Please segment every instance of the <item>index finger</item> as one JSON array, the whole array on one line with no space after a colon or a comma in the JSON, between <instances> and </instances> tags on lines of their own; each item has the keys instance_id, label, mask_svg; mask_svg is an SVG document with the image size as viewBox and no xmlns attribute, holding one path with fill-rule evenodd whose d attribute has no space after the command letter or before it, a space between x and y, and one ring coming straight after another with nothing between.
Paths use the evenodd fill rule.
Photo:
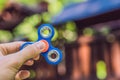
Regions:
<instances>
[{"instance_id":1,"label":"index finger","mask_svg":"<svg viewBox=\"0 0 120 80\"><path fill-rule=\"evenodd\" d=\"M3 55L5 55L19 51L20 47L24 42L22 41L18 41L16 42L6 43L0 44L0 51L1 51Z\"/></svg>"}]
</instances>

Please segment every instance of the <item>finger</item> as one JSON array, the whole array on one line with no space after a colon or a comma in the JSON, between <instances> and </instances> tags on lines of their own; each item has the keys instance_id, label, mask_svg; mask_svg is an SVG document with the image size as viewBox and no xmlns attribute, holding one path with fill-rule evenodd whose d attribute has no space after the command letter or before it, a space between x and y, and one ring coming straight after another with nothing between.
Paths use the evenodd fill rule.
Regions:
<instances>
[{"instance_id":1,"label":"finger","mask_svg":"<svg viewBox=\"0 0 120 80\"><path fill-rule=\"evenodd\" d=\"M27 70L22 70L18 72L15 77L15 80L21 80L29 78L30 74L31 73Z\"/></svg>"},{"instance_id":2,"label":"finger","mask_svg":"<svg viewBox=\"0 0 120 80\"><path fill-rule=\"evenodd\" d=\"M31 66L34 64L34 60L39 60L40 56L39 55L35 57L34 56L33 60L31 59L25 62L24 65Z\"/></svg>"},{"instance_id":3,"label":"finger","mask_svg":"<svg viewBox=\"0 0 120 80\"><path fill-rule=\"evenodd\" d=\"M39 55L35 57L34 56L33 60L31 59L25 62L24 65L31 66L34 64L34 60L39 60L40 56Z\"/></svg>"},{"instance_id":4,"label":"finger","mask_svg":"<svg viewBox=\"0 0 120 80\"><path fill-rule=\"evenodd\" d=\"M40 56L38 54L37 56L32 59L36 60L39 60Z\"/></svg>"},{"instance_id":5,"label":"finger","mask_svg":"<svg viewBox=\"0 0 120 80\"><path fill-rule=\"evenodd\" d=\"M31 66L35 63L34 62L33 60L29 60L25 62L24 65Z\"/></svg>"},{"instance_id":6,"label":"finger","mask_svg":"<svg viewBox=\"0 0 120 80\"><path fill-rule=\"evenodd\" d=\"M8 43L0 44L0 50L3 54L4 55L5 55L19 51L20 47L24 42L20 41L16 42L14 42Z\"/></svg>"},{"instance_id":7,"label":"finger","mask_svg":"<svg viewBox=\"0 0 120 80\"><path fill-rule=\"evenodd\" d=\"M29 45L20 51L15 54L13 54L13 57L16 57L17 61L19 60L19 62L23 63L30 59L35 57L36 56L40 54L38 53L40 53L44 50L46 46L44 42L40 41L38 42L37 42L33 44Z\"/></svg>"}]
</instances>

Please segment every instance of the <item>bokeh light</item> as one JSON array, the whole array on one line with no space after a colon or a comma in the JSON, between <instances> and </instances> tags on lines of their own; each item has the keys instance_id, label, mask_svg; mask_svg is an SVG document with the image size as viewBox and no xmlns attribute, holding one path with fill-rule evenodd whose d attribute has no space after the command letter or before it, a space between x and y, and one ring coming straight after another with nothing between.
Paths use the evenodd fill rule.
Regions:
<instances>
[{"instance_id":1,"label":"bokeh light","mask_svg":"<svg viewBox=\"0 0 120 80\"><path fill-rule=\"evenodd\" d=\"M9 31L4 30L0 30L0 42L7 42L12 40L13 36Z\"/></svg>"},{"instance_id":2,"label":"bokeh light","mask_svg":"<svg viewBox=\"0 0 120 80\"><path fill-rule=\"evenodd\" d=\"M75 41L77 39L77 35L76 32L70 31L71 30L66 30L63 32L63 36L68 42Z\"/></svg>"},{"instance_id":3,"label":"bokeh light","mask_svg":"<svg viewBox=\"0 0 120 80\"><path fill-rule=\"evenodd\" d=\"M83 31L83 35L88 36L93 36L94 34L94 30L91 28L85 28Z\"/></svg>"},{"instance_id":4,"label":"bokeh light","mask_svg":"<svg viewBox=\"0 0 120 80\"><path fill-rule=\"evenodd\" d=\"M1 12L5 7L7 0L0 0L0 14Z\"/></svg>"},{"instance_id":5,"label":"bokeh light","mask_svg":"<svg viewBox=\"0 0 120 80\"><path fill-rule=\"evenodd\" d=\"M119 20L104 22L105 21L110 18L119 18L119 15L114 15L110 13L111 11L105 13L105 14L102 12L97 15L93 15L99 12L99 10L103 10L104 12L107 8L107 4L106 3L102 4L102 0L0 0L0 41L1 43L15 41L22 41L20 40L29 41L36 41L38 38L37 30L40 25L45 23L49 24L49 23L54 26L55 33L52 39L52 45L58 48L62 51L63 57L63 59L61 63L55 66L51 65L48 64L42 56L38 61L34 61L34 65L30 66L25 66L25 69L30 70L31 75L30 76L27 80L84 80L120 80L120 71L119 66L120 66L119 62L120 44L119 32L120 26L120 20ZM101 19L101 15L109 14L114 16L107 17L103 16ZM110 5L117 2L120 0L112 0L115 2L107 1L112 3L108 4ZM52 19L56 17L60 17L55 19L55 24L50 22L54 22ZM45 34L49 34L48 31L45 31ZM64 21L59 24L58 25L59 21ZM91 14L86 16L85 15L89 13ZM119 8L116 8L118 11L119 13ZM115 14L118 14L116 10ZM93 5L97 5L97 7L95 6ZM61 15L59 14L64 13ZM61 20L64 19L66 20Z\"/></svg>"},{"instance_id":6,"label":"bokeh light","mask_svg":"<svg viewBox=\"0 0 120 80\"><path fill-rule=\"evenodd\" d=\"M50 3L48 7L48 11L52 14L54 15L58 13L62 10L63 6L61 2L59 1L55 1L51 3Z\"/></svg>"},{"instance_id":7,"label":"bokeh light","mask_svg":"<svg viewBox=\"0 0 120 80\"><path fill-rule=\"evenodd\" d=\"M106 26L102 28L101 27L100 32L103 33L101 34L105 36L109 34L110 32L110 31L109 27L106 27Z\"/></svg>"},{"instance_id":8,"label":"bokeh light","mask_svg":"<svg viewBox=\"0 0 120 80\"><path fill-rule=\"evenodd\" d=\"M35 15L34 15L30 17L25 18L23 22L24 23L19 24L14 30L14 35L16 36L20 35L18 36L23 36L24 38L24 36L28 38L29 38L29 40L33 41L37 40L38 36L37 38L37 30L35 26L40 22L41 22L41 16L37 14Z\"/></svg>"},{"instance_id":9,"label":"bokeh light","mask_svg":"<svg viewBox=\"0 0 120 80\"><path fill-rule=\"evenodd\" d=\"M98 61L96 65L96 70L97 70L96 74L98 79L103 80L107 77L107 74L106 65L104 61Z\"/></svg>"},{"instance_id":10,"label":"bokeh light","mask_svg":"<svg viewBox=\"0 0 120 80\"><path fill-rule=\"evenodd\" d=\"M106 38L109 43L113 43L116 39L116 38L114 34L109 34L109 36L108 34Z\"/></svg>"}]
</instances>

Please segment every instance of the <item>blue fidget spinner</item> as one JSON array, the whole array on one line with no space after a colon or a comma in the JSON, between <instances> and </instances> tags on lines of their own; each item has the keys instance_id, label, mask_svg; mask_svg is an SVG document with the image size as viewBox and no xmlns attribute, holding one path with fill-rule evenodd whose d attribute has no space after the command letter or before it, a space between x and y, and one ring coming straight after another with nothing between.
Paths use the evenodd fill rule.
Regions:
<instances>
[{"instance_id":1,"label":"blue fidget spinner","mask_svg":"<svg viewBox=\"0 0 120 80\"><path fill-rule=\"evenodd\" d=\"M54 35L54 29L52 25L48 24L42 24L38 29L38 40L36 41L44 40L48 42L49 46L46 52L42 52L41 54L49 64L55 65L61 62L62 58L62 53L59 49L52 46L51 41L51 40ZM27 42L23 44L20 48L20 50L21 50L27 46L34 43L35 42Z\"/></svg>"}]
</instances>

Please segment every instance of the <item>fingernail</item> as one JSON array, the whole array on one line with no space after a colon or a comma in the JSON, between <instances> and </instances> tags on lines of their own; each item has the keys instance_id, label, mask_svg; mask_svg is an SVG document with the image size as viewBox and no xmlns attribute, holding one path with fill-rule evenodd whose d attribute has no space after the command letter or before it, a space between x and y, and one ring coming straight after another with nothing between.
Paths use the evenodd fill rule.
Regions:
<instances>
[{"instance_id":1,"label":"fingernail","mask_svg":"<svg viewBox=\"0 0 120 80\"><path fill-rule=\"evenodd\" d=\"M36 60L39 60L40 56L37 56L32 59Z\"/></svg>"},{"instance_id":2,"label":"fingernail","mask_svg":"<svg viewBox=\"0 0 120 80\"><path fill-rule=\"evenodd\" d=\"M45 43L41 41L39 41L35 43L36 47L42 51L42 49L43 51L45 47Z\"/></svg>"},{"instance_id":3,"label":"fingernail","mask_svg":"<svg viewBox=\"0 0 120 80\"><path fill-rule=\"evenodd\" d=\"M21 79L25 79L29 77L30 76L30 72L28 71L21 71L20 76Z\"/></svg>"}]
</instances>

